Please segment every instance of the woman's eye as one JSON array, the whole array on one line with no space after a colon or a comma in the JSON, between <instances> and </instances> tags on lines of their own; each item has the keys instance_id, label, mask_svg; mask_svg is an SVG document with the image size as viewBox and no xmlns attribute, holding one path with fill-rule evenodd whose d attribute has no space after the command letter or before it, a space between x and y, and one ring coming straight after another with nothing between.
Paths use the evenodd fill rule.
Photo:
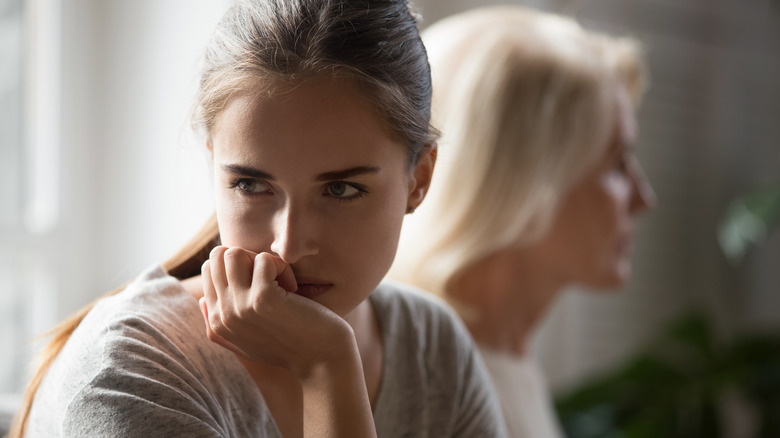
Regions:
<instances>
[{"instance_id":1,"label":"woman's eye","mask_svg":"<svg viewBox=\"0 0 780 438\"><path fill-rule=\"evenodd\" d=\"M250 194L254 194L263 192L268 191L268 186L265 182L249 179L237 179L231 184L231 188L237 188L243 192Z\"/></svg>"},{"instance_id":2,"label":"woman's eye","mask_svg":"<svg viewBox=\"0 0 780 438\"><path fill-rule=\"evenodd\" d=\"M363 187L353 183L349 183L341 181L327 183L325 190L325 195L333 197L342 200L351 200L356 199L364 195L368 191Z\"/></svg>"}]
</instances>

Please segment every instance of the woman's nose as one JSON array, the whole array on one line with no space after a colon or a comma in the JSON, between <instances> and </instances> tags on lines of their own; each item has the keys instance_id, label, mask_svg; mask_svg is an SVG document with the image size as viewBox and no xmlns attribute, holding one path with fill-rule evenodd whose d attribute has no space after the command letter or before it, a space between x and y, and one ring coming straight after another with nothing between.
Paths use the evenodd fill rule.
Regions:
<instances>
[{"instance_id":1,"label":"woman's nose","mask_svg":"<svg viewBox=\"0 0 780 438\"><path fill-rule=\"evenodd\" d=\"M656 195L642 167L637 163L634 167L632 174L633 189L632 194L631 211L635 213L655 208L657 201Z\"/></svg>"},{"instance_id":2,"label":"woman's nose","mask_svg":"<svg viewBox=\"0 0 780 438\"><path fill-rule=\"evenodd\" d=\"M270 246L270 250L287 263L292 265L307 256L318 254L318 248L315 236L316 232L314 225L306 213L299 208L294 208L290 206L286 206L277 212L274 219L273 227L273 240Z\"/></svg>"}]
</instances>

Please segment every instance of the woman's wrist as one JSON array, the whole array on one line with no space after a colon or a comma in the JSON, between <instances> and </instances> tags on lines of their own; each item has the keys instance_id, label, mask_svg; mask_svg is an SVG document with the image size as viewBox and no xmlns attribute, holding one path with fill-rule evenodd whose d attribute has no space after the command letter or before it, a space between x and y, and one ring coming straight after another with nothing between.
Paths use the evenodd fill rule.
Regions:
<instances>
[{"instance_id":1,"label":"woman's wrist","mask_svg":"<svg viewBox=\"0 0 780 438\"><path fill-rule=\"evenodd\" d=\"M331 437L375 437L376 433L361 361L356 342L353 335L349 348L340 348L327 360L319 362L310 368L307 373L301 380L303 399L304 436Z\"/></svg>"},{"instance_id":2,"label":"woman's wrist","mask_svg":"<svg viewBox=\"0 0 780 438\"><path fill-rule=\"evenodd\" d=\"M329 339L328 345L320 348L320 354L315 357L309 358L291 367L291 371L300 381L303 387L309 386L313 388L322 386L330 379L343 377L347 372L362 372L362 364L354 332L351 326L336 316L340 320L337 328Z\"/></svg>"}]
</instances>

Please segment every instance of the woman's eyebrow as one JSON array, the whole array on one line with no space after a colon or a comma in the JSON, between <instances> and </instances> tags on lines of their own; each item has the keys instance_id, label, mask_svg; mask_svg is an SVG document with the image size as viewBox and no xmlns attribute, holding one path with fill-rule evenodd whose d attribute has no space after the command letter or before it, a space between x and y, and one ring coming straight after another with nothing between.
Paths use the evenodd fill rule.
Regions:
<instances>
[{"instance_id":1,"label":"woman's eyebrow","mask_svg":"<svg viewBox=\"0 0 780 438\"><path fill-rule=\"evenodd\" d=\"M374 174L379 172L382 168L375 166L358 166L351 168L329 172L322 173L315 178L315 181L322 181L320 182L340 180L367 174Z\"/></svg>"},{"instance_id":2,"label":"woman's eyebrow","mask_svg":"<svg viewBox=\"0 0 780 438\"><path fill-rule=\"evenodd\" d=\"M271 180L276 179L270 174L261 170L254 168L237 164L222 164L221 167L223 171L237 175L255 178L260 179Z\"/></svg>"}]
</instances>

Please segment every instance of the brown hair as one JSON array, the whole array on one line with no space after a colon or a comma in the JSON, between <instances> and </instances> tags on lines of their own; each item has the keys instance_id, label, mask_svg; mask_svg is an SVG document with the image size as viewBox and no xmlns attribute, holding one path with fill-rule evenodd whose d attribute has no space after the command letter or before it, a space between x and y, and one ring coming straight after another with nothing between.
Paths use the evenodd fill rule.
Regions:
<instances>
[{"instance_id":1,"label":"brown hair","mask_svg":"<svg viewBox=\"0 0 780 438\"><path fill-rule=\"evenodd\" d=\"M225 15L217 27L207 48L192 126L200 129L208 141L217 118L233 96L246 92L263 93L272 92L275 85L295 82L317 75L346 77L353 81L375 105L391 131L407 148L410 163L416 162L423 150L436 139L437 133L430 125L431 81L427 57L417 29L417 21L406 0L239 0ZM23 437L36 392L51 365L73 332L98 300L121 292L123 286L98 299L55 327L48 335L52 338L40 354L38 367L25 392L22 404L13 421L10 437ZM220 240L215 214L186 245L162 266L174 277L183 279L198 275L202 264Z\"/></svg>"}]
</instances>

